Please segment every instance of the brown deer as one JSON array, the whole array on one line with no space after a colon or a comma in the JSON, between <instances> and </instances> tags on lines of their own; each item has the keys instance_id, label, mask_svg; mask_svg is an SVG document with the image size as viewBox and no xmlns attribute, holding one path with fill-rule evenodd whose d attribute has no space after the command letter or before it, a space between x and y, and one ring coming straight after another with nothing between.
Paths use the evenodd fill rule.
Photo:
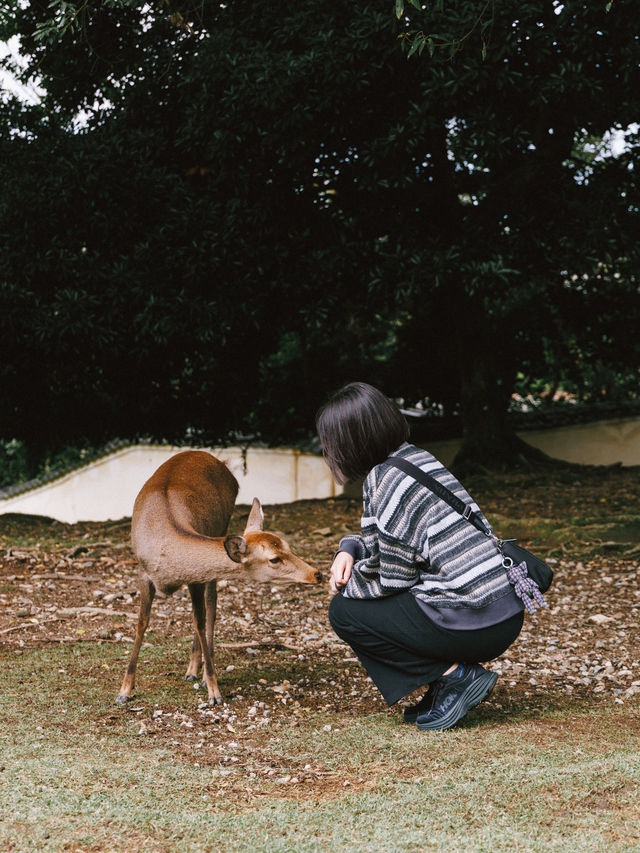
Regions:
<instances>
[{"instance_id":1,"label":"brown deer","mask_svg":"<svg viewBox=\"0 0 640 853\"><path fill-rule=\"evenodd\" d=\"M320 572L292 553L288 544L274 533L263 531L263 513L259 500L254 498L243 535L225 535L238 491L238 482L224 464L206 451L186 451L177 454L161 465L143 486L134 503L131 527L131 540L134 553L140 564L138 587L141 596L136 633L133 648L117 701L125 703L134 689L137 661L155 595L167 596L186 584L191 595L195 633L190 661L184 680L195 681L202 661L209 701L213 704L222 702L214 665L213 639L217 601L216 580L223 578L282 583L319 583L321 578Z\"/></svg>"}]
</instances>

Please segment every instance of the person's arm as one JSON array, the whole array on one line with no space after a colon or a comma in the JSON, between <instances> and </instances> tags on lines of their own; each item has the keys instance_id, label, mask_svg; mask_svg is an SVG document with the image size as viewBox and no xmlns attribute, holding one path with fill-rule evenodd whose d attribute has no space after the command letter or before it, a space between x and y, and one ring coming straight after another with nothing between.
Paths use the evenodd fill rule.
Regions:
<instances>
[{"instance_id":1,"label":"person's arm","mask_svg":"<svg viewBox=\"0 0 640 853\"><path fill-rule=\"evenodd\" d=\"M342 568L342 593L349 598L379 598L395 594L416 584L420 577L419 563L423 562L411 545L398 539L382 524L369 478L365 483L363 501L362 537L345 537L340 544L340 550L336 556L336 561L340 557ZM350 561L346 558L354 559L349 572L346 567Z\"/></svg>"}]
</instances>

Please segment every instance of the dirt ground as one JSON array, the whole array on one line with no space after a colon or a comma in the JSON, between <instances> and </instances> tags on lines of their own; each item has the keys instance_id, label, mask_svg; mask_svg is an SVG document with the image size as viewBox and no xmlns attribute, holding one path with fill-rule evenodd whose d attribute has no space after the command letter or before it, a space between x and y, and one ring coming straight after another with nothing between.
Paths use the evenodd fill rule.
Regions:
<instances>
[{"instance_id":1,"label":"dirt ground","mask_svg":"<svg viewBox=\"0 0 640 853\"><path fill-rule=\"evenodd\" d=\"M524 630L512 649L489 666L502 676L487 705L498 716L513 707L543 709L571 702L637 704L640 691L639 580L640 502L637 470L612 468L541 476L520 476L475 482L468 487L501 536L517 535L551 563L555 571L554 583L547 595L549 609L526 617ZM186 589L154 603L148 640L161 649L171 638L183 638L182 658L170 655L168 679L176 679L184 693L184 706L174 701L147 709L144 699L147 677L143 654L139 665L138 692L127 710L140 713L140 730L170 741L176 749L194 750L206 743L206 726L215 726L231 745L243 737L254 740L279 722L294 725L310 711L363 713L386 712L386 706L348 647L333 634L326 615L330 596L327 584L316 587L251 586L221 581L216 632L218 676L226 704L210 708L204 701L206 694L181 681L188 660L191 633L190 602ZM129 521L67 525L38 517L0 515L0 651L13 654L52 644L109 644L122 647L121 671L110 670L104 681L105 701L116 697L135 628L137 611L136 564L129 546ZM358 530L360 501L346 498L265 507L265 527L283 534L294 550L326 572L340 536ZM218 736L218 751L208 759L223 770L234 760L229 751L221 753ZM242 532L248 508L238 506L229 531ZM297 781L322 774L322 769L300 766L291 771ZM113 724L120 709L103 713L104 725ZM252 773L283 773L258 765Z\"/></svg>"}]
</instances>

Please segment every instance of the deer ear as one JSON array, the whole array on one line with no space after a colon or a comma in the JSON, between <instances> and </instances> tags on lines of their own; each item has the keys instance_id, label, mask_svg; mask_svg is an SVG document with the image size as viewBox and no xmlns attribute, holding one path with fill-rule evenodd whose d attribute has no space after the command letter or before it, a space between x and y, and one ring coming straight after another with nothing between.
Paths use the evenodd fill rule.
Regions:
<instances>
[{"instance_id":1,"label":"deer ear","mask_svg":"<svg viewBox=\"0 0 640 853\"><path fill-rule=\"evenodd\" d=\"M241 536L233 535L228 535L224 541L224 547L230 559L238 563L244 562L246 559L247 544L245 539Z\"/></svg>"},{"instance_id":2,"label":"deer ear","mask_svg":"<svg viewBox=\"0 0 640 853\"><path fill-rule=\"evenodd\" d=\"M259 500L256 496L253 500L251 508L244 532L259 531L263 530L264 518L264 514Z\"/></svg>"}]
</instances>

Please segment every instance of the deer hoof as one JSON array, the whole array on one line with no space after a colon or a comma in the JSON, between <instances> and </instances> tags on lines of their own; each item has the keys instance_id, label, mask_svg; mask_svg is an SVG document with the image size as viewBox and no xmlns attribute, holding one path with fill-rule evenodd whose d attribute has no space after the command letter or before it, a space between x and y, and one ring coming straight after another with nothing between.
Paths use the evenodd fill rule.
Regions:
<instances>
[{"instance_id":1,"label":"deer hoof","mask_svg":"<svg viewBox=\"0 0 640 853\"><path fill-rule=\"evenodd\" d=\"M209 705L212 705L223 704L223 701L221 696L212 696L214 697L209 697L208 701Z\"/></svg>"},{"instance_id":2,"label":"deer hoof","mask_svg":"<svg viewBox=\"0 0 640 853\"><path fill-rule=\"evenodd\" d=\"M184 678L185 681L189 682L193 682L197 681L197 677L198 676L187 673Z\"/></svg>"},{"instance_id":3,"label":"deer hoof","mask_svg":"<svg viewBox=\"0 0 640 853\"><path fill-rule=\"evenodd\" d=\"M116 703L121 705L125 704L130 700L129 696L123 694L119 694L116 699Z\"/></svg>"}]
</instances>

